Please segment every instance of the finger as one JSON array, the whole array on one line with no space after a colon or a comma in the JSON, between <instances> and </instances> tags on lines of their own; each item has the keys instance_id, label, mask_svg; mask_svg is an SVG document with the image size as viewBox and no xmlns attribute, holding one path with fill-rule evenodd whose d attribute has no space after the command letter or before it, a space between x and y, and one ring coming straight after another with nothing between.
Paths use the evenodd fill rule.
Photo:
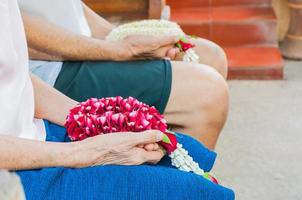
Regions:
<instances>
[{"instance_id":1,"label":"finger","mask_svg":"<svg viewBox=\"0 0 302 200\"><path fill-rule=\"evenodd\" d=\"M156 151L160 149L158 143L155 143L154 142L152 151Z\"/></svg>"},{"instance_id":2,"label":"finger","mask_svg":"<svg viewBox=\"0 0 302 200\"><path fill-rule=\"evenodd\" d=\"M178 48L171 48L173 49L169 49L166 56L167 57L172 60L176 60L175 59L177 55L180 51Z\"/></svg>"},{"instance_id":3,"label":"finger","mask_svg":"<svg viewBox=\"0 0 302 200\"><path fill-rule=\"evenodd\" d=\"M159 45L162 46L175 45L179 40L179 38L175 36L162 36L164 37L159 37L155 38L155 41L154 42Z\"/></svg>"},{"instance_id":4,"label":"finger","mask_svg":"<svg viewBox=\"0 0 302 200\"><path fill-rule=\"evenodd\" d=\"M148 151L155 151L159 149L159 145L156 143L152 144L148 144L144 146L144 149Z\"/></svg>"},{"instance_id":5,"label":"finger","mask_svg":"<svg viewBox=\"0 0 302 200\"><path fill-rule=\"evenodd\" d=\"M178 48L174 48L173 46L169 46L165 47L162 47L150 52L145 52L135 56L134 57L135 60L145 60L160 59L175 60L176 57L179 52L180 52Z\"/></svg>"},{"instance_id":6,"label":"finger","mask_svg":"<svg viewBox=\"0 0 302 200\"><path fill-rule=\"evenodd\" d=\"M179 48L174 48L176 54L180 53L181 52Z\"/></svg>"},{"instance_id":7,"label":"finger","mask_svg":"<svg viewBox=\"0 0 302 200\"><path fill-rule=\"evenodd\" d=\"M154 57L154 58L158 58L162 59L163 58L168 57L170 58L174 56L175 52L173 52L174 46L168 45L170 46L167 46L161 47L153 51ZM171 57L167 55L170 54L171 54ZM168 52L172 51L171 52L171 53Z\"/></svg>"},{"instance_id":8,"label":"finger","mask_svg":"<svg viewBox=\"0 0 302 200\"><path fill-rule=\"evenodd\" d=\"M154 147L154 144L148 144L144 146L144 149L147 151L153 151Z\"/></svg>"},{"instance_id":9,"label":"finger","mask_svg":"<svg viewBox=\"0 0 302 200\"><path fill-rule=\"evenodd\" d=\"M166 57L167 52L169 48L158 48L160 49L153 50L149 52L140 53L140 54L136 56L134 56L138 58L153 59L162 59Z\"/></svg>"},{"instance_id":10,"label":"finger","mask_svg":"<svg viewBox=\"0 0 302 200\"><path fill-rule=\"evenodd\" d=\"M144 163L157 163L163 158L164 154L164 152L160 149L156 151L145 151L143 156L145 160L144 159Z\"/></svg>"},{"instance_id":11,"label":"finger","mask_svg":"<svg viewBox=\"0 0 302 200\"><path fill-rule=\"evenodd\" d=\"M128 134L128 138L126 138L131 144L135 146L143 144L149 144L158 142L162 140L163 138L163 133L161 131L155 130L149 130L144 132L138 133L130 133Z\"/></svg>"},{"instance_id":12,"label":"finger","mask_svg":"<svg viewBox=\"0 0 302 200\"><path fill-rule=\"evenodd\" d=\"M152 150L156 151L160 149L160 147L158 143L155 143L154 145L154 149Z\"/></svg>"}]
</instances>

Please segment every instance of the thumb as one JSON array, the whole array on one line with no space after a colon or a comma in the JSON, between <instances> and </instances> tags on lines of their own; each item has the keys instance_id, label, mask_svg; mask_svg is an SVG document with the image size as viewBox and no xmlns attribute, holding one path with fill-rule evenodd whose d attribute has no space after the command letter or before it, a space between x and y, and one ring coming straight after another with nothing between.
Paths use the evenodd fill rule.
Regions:
<instances>
[{"instance_id":1,"label":"thumb","mask_svg":"<svg viewBox=\"0 0 302 200\"><path fill-rule=\"evenodd\" d=\"M135 146L140 145L155 143L161 141L162 141L164 135L161 131L155 130L150 130L139 133L133 133L132 136L132 141Z\"/></svg>"},{"instance_id":2,"label":"thumb","mask_svg":"<svg viewBox=\"0 0 302 200\"><path fill-rule=\"evenodd\" d=\"M179 49L177 48L172 48L168 50L166 54L166 57L171 58L169 59L174 60L176 57L178 53L180 53Z\"/></svg>"}]
</instances>

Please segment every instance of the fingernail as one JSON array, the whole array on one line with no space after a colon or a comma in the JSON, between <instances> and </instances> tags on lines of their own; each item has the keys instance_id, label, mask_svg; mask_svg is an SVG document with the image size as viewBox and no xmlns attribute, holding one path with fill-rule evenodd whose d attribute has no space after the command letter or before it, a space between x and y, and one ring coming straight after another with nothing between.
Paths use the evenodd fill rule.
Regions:
<instances>
[{"instance_id":1,"label":"fingernail","mask_svg":"<svg viewBox=\"0 0 302 200\"><path fill-rule=\"evenodd\" d=\"M163 138L163 133L159 132L160 133L157 133L156 137L158 141L161 141Z\"/></svg>"}]
</instances>

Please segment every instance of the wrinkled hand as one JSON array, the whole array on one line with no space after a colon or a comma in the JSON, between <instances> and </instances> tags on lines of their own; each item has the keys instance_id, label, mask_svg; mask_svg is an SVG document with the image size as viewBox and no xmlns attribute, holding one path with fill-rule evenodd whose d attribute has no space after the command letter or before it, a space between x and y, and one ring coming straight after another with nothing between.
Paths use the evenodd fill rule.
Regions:
<instances>
[{"instance_id":1,"label":"wrinkled hand","mask_svg":"<svg viewBox=\"0 0 302 200\"><path fill-rule=\"evenodd\" d=\"M174 60L176 56L179 52L179 49L174 46L180 40L174 36L156 37L140 35L130 35L120 42L116 43L115 60L122 61L129 60L133 60L156 59L165 59L163 58Z\"/></svg>"},{"instance_id":2,"label":"wrinkled hand","mask_svg":"<svg viewBox=\"0 0 302 200\"><path fill-rule=\"evenodd\" d=\"M140 133L114 133L102 135L97 136L89 138L85 140L78 142L71 143L75 149L75 155L72 162L69 162L74 164L68 167L78 168L93 166L114 164L117 165L139 165L145 163L155 163L159 162L164 155L163 151L156 142L161 141L163 137L163 133L155 130L151 130Z\"/></svg>"}]
</instances>

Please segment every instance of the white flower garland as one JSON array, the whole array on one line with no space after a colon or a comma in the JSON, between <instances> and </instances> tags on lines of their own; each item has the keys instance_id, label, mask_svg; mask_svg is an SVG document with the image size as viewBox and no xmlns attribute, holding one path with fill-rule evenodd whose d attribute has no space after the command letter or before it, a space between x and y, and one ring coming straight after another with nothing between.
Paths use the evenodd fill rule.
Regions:
<instances>
[{"instance_id":1,"label":"white flower garland","mask_svg":"<svg viewBox=\"0 0 302 200\"><path fill-rule=\"evenodd\" d=\"M171 159L171 163L172 165L180 170L187 172L191 172L204 177L208 179L207 175L202 168L200 168L199 164L193 160L193 158L189 155L187 150L184 149L182 144L178 143L177 142L177 147L169 156ZM172 134L177 134L173 132L168 130L165 132Z\"/></svg>"},{"instance_id":2,"label":"white flower garland","mask_svg":"<svg viewBox=\"0 0 302 200\"><path fill-rule=\"evenodd\" d=\"M173 36L185 38L189 37L182 31L182 30L179 25L173 22L165 20L142 20L144 21L140 21L129 23L119 26L112 30L106 38L106 40L111 41L117 41L121 40L130 35L139 35L162 36ZM199 61L199 57L195 52L193 49L188 49L185 53L184 58L183 56L183 61L187 62L191 62L198 63Z\"/></svg>"},{"instance_id":3,"label":"white flower garland","mask_svg":"<svg viewBox=\"0 0 302 200\"><path fill-rule=\"evenodd\" d=\"M201 169L198 163L197 164L189 154L188 156L188 151L183 148L181 144L178 143L177 145L177 149L168 156L171 158L172 165L181 170L187 172L192 172L194 173L202 176L206 174L205 173L203 169Z\"/></svg>"}]
</instances>

